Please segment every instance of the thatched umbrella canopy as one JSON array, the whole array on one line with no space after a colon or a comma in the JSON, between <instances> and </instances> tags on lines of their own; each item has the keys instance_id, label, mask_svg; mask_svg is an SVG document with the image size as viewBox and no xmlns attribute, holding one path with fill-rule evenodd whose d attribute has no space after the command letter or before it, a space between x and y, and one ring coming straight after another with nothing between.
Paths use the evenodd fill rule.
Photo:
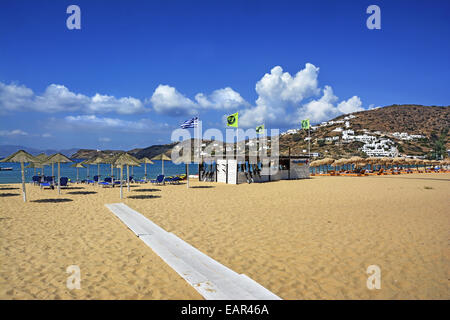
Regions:
<instances>
[{"instance_id":1,"label":"thatched umbrella canopy","mask_svg":"<svg viewBox=\"0 0 450 320\"><path fill-rule=\"evenodd\" d=\"M406 163L406 158L402 157L397 157L393 158L391 163L397 165L401 165Z\"/></svg>"},{"instance_id":2,"label":"thatched umbrella canopy","mask_svg":"<svg viewBox=\"0 0 450 320\"><path fill-rule=\"evenodd\" d=\"M130 155L127 153L123 153L119 155L114 159L113 165L117 167L120 167L120 197L122 200L123 196L123 166L135 165L139 165L139 161L134 157ZM127 179L128 185L128 192L130 189L129 182L129 178Z\"/></svg>"},{"instance_id":3,"label":"thatched umbrella canopy","mask_svg":"<svg viewBox=\"0 0 450 320\"><path fill-rule=\"evenodd\" d=\"M364 159L358 156L354 156L350 158L347 161L347 163L352 164L356 164L360 162L364 161Z\"/></svg>"},{"instance_id":4,"label":"thatched umbrella canopy","mask_svg":"<svg viewBox=\"0 0 450 320\"><path fill-rule=\"evenodd\" d=\"M100 164L107 163L106 159L103 157L99 155L98 155L91 158L84 162L84 164L93 165L97 164L97 171L98 183L100 180Z\"/></svg>"},{"instance_id":5,"label":"thatched umbrella canopy","mask_svg":"<svg viewBox=\"0 0 450 320\"><path fill-rule=\"evenodd\" d=\"M329 165L333 164L333 163L335 160L331 158L325 158L321 160L319 161L321 161L321 165Z\"/></svg>"},{"instance_id":6,"label":"thatched umbrella canopy","mask_svg":"<svg viewBox=\"0 0 450 320\"><path fill-rule=\"evenodd\" d=\"M312 161L309 165L311 167L317 167L321 164L319 164L321 160L314 160L316 161Z\"/></svg>"},{"instance_id":7,"label":"thatched umbrella canopy","mask_svg":"<svg viewBox=\"0 0 450 320\"><path fill-rule=\"evenodd\" d=\"M22 188L23 196L23 201L26 202L26 195L25 182L24 167L24 163L28 163L39 162L35 157L28 153L23 150L20 150L0 161L5 163L9 162L14 163L20 163L21 165Z\"/></svg>"},{"instance_id":8,"label":"thatched umbrella canopy","mask_svg":"<svg viewBox=\"0 0 450 320\"><path fill-rule=\"evenodd\" d=\"M346 163L347 159L345 158L340 158L342 159L335 160L333 164L336 168L338 166L342 166Z\"/></svg>"},{"instance_id":9,"label":"thatched umbrella canopy","mask_svg":"<svg viewBox=\"0 0 450 320\"><path fill-rule=\"evenodd\" d=\"M144 181L145 180L147 179L147 164L154 164L154 162L149 159L150 158L144 157L140 159L139 158L140 163L144 163L145 167Z\"/></svg>"},{"instance_id":10,"label":"thatched umbrella canopy","mask_svg":"<svg viewBox=\"0 0 450 320\"><path fill-rule=\"evenodd\" d=\"M162 153L150 159L153 160L160 160L162 163L162 173L164 176L164 161L171 161L171 157L170 159L166 154Z\"/></svg>"},{"instance_id":11,"label":"thatched umbrella canopy","mask_svg":"<svg viewBox=\"0 0 450 320\"><path fill-rule=\"evenodd\" d=\"M57 153L53 155L48 157L48 158L44 163L44 164L49 163L57 163L58 165L58 194L61 194L60 183L60 164L63 163L69 163L73 162L73 161L64 155L60 153Z\"/></svg>"},{"instance_id":12,"label":"thatched umbrella canopy","mask_svg":"<svg viewBox=\"0 0 450 320\"><path fill-rule=\"evenodd\" d=\"M29 163L29 165L25 166L25 169L32 168L34 169L34 175L36 175L36 169L42 169L42 174L43 176L44 166L41 162L31 162L33 163Z\"/></svg>"},{"instance_id":13,"label":"thatched umbrella canopy","mask_svg":"<svg viewBox=\"0 0 450 320\"><path fill-rule=\"evenodd\" d=\"M79 180L79 168L87 168L82 164L84 163L76 163L70 166L76 168L76 173L77 171L76 178L77 183Z\"/></svg>"}]
</instances>

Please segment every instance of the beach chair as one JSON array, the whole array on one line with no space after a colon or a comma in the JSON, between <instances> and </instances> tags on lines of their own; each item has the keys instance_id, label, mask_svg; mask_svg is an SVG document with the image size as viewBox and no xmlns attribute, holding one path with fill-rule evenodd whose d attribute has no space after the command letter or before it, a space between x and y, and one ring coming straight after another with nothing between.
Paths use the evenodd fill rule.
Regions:
<instances>
[{"instance_id":1,"label":"beach chair","mask_svg":"<svg viewBox=\"0 0 450 320\"><path fill-rule=\"evenodd\" d=\"M106 177L105 176L104 181L101 181L97 183L103 187L109 186L113 186L112 182L112 178L110 177Z\"/></svg>"},{"instance_id":2,"label":"beach chair","mask_svg":"<svg viewBox=\"0 0 450 320\"><path fill-rule=\"evenodd\" d=\"M54 189L53 178L52 176L44 176L43 182L40 183L40 187L41 189L45 188Z\"/></svg>"},{"instance_id":3,"label":"beach chair","mask_svg":"<svg viewBox=\"0 0 450 320\"><path fill-rule=\"evenodd\" d=\"M157 178L150 181L153 184L163 184L165 179L165 176L163 175L159 175Z\"/></svg>"},{"instance_id":4,"label":"beach chair","mask_svg":"<svg viewBox=\"0 0 450 320\"><path fill-rule=\"evenodd\" d=\"M33 175L32 180L33 185L37 185L35 184L39 185L41 183L42 177L40 176L34 176Z\"/></svg>"},{"instance_id":5,"label":"beach chair","mask_svg":"<svg viewBox=\"0 0 450 320\"><path fill-rule=\"evenodd\" d=\"M172 176L168 176L164 178L164 182L166 182L170 184L173 184L173 178Z\"/></svg>"},{"instance_id":6,"label":"beach chair","mask_svg":"<svg viewBox=\"0 0 450 320\"><path fill-rule=\"evenodd\" d=\"M66 177L61 177L60 180L60 186L68 186L68 178Z\"/></svg>"},{"instance_id":7,"label":"beach chair","mask_svg":"<svg viewBox=\"0 0 450 320\"><path fill-rule=\"evenodd\" d=\"M180 184L180 182L182 179L180 177L176 176L172 178L172 183L175 184Z\"/></svg>"}]
</instances>

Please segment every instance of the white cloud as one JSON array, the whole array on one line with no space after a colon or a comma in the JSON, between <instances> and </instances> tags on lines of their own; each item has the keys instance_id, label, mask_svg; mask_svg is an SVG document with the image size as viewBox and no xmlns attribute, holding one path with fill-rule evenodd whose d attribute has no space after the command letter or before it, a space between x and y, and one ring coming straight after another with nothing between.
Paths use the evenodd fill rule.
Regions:
<instances>
[{"instance_id":1,"label":"white cloud","mask_svg":"<svg viewBox=\"0 0 450 320\"><path fill-rule=\"evenodd\" d=\"M64 119L67 123L72 124L79 126L90 127L115 128L126 128L132 130L142 130L147 128L147 125L144 120L138 121L129 121L116 118L100 117L93 115L78 115L76 116L66 116Z\"/></svg>"},{"instance_id":2,"label":"white cloud","mask_svg":"<svg viewBox=\"0 0 450 320\"><path fill-rule=\"evenodd\" d=\"M299 125L300 120L308 118L313 122L317 122L324 121L343 113L349 113L362 110L362 103L359 97L355 96L336 105L338 98L334 94L331 86L325 86L322 90L318 85L318 78L319 68L309 63L305 63L305 68L300 70L293 76L286 72L279 66L272 68L271 72L264 75L256 84L256 91L258 95L255 106L241 111L239 119L240 123L243 127L250 127L260 124L264 122L275 126L286 127L294 125ZM312 99L321 93L323 94L317 99Z\"/></svg>"},{"instance_id":3,"label":"white cloud","mask_svg":"<svg viewBox=\"0 0 450 320\"><path fill-rule=\"evenodd\" d=\"M54 137L49 133L45 133L41 135L43 136L41 137L45 138L49 138Z\"/></svg>"},{"instance_id":4,"label":"white cloud","mask_svg":"<svg viewBox=\"0 0 450 320\"><path fill-rule=\"evenodd\" d=\"M0 136L24 136L28 135L28 133L23 131L19 129L14 129L16 130L9 130L11 131L5 130L0 130Z\"/></svg>"},{"instance_id":5,"label":"white cloud","mask_svg":"<svg viewBox=\"0 0 450 320\"><path fill-rule=\"evenodd\" d=\"M240 94L229 87L225 87L227 88L219 89L214 91L208 96L202 93L198 93L195 97L195 99L199 105L204 108L215 109L227 109L225 110L235 109L242 106L248 106L249 104L244 100Z\"/></svg>"},{"instance_id":6,"label":"white cloud","mask_svg":"<svg viewBox=\"0 0 450 320\"><path fill-rule=\"evenodd\" d=\"M150 100L154 109L158 113L172 116L191 115L198 114L200 111L208 109L221 110L228 110L249 105L242 97L239 93L228 87L214 91L209 95L202 93L195 94L195 102L182 94L173 87L166 85L159 85L155 90Z\"/></svg>"},{"instance_id":7,"label":"white cloud","mask_svg":"<svg viewBox=\"0 0 450 320\"><path fill-rule=\"evenodd\" d=\"M191 100L180 93L173 87L166 85L159 85L155 90L150 100L153 105L154 110L159 113L164 114L176 116L183 115L191 115L196 114L197 104Z\"/></svg>"},{"instance_id":8,"label":"white cloud","mask_svg":"<svg viewBox=\"0 0 450 320\"><path fill-rule=\"evenodd\" d=\"M32 98L34 94L32 90L24 86L16 85L17 84L6 85L0 81L0 111L6 112L7 111L13 111L21 108L26 105Z\"/></svg>"},{"instance_id":9,"label":"white cloud","mask_svg":"<svg viewBox=\"0 0 450 320\"><path fill-rule=\"evenodd\" d=\"M98 140L101 142L110 142L111 140L111 138L105 137L100 137Z\"/></svg>"},{"instance_id":10,"label":"white cloud","mask_svg":"<svg viewBox=\"0 0 450 320\"><path fill-rule=\"evenodd\" d=\"M130 97L117 98L113 96L96 94L92 97L72 92L66 87L62 85L52 84L48 86L42 95L37 95L30 89L24 86L20 86L15 84L4 84L0 82L0 111L6 112L11 111L19 111L30 110L47 113L68 112L73 112L77 111L90 114L95 113L107 113L130 114L145 112L146 110L143 103L138 99Z\"/></svg>"},{"instance_id":11,"label":"white cloud","mask_svg":"<svg viewBox=\"0 0 450 320\"><path fill-rule=\"evenodd\" d=\"M346 101L344 101L340 102L337 107L340 112L345 114L365 110L361 107L362 103L359 97L355 96L354 96Z\"/></svg>"}]
</instances>

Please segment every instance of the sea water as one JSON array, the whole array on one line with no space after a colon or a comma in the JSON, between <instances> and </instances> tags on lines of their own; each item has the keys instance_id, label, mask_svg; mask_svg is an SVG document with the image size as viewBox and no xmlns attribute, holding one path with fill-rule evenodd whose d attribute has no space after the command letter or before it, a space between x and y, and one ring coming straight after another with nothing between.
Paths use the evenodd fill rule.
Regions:
<instances>
[{"instance_id":1,"label":"sea water","mask_svg":"<svg viewBox=\"0 0 450 320\"><path fill-rule=\"evenodd\" d=\"M0 167L12 167L13 171L0 171L0 184L15 183L21 183L21 167L20 163L0 163ZM82 159L77 159L72 163L60 163L60 176L69 178L72 182L76 182L77 169L70 166L77 162L82 162ZM164 172L165 176L171 176L186 173L184 164L175 164L170 161L164 161ZM154 164L147 164L147 179L155 179L162 171L162 165L160 160L153 160ZM99 169L101 180L111 176L111 165L107 164L100 164ZM143 163L141 166L133 168L134 180L143 179L145 171ZM35 168L25 168L25 182L31 182L35 173ZM98 173L97 164L89 166L89 175L91 180ZM193 163L189 165L189 174L198 174L198 164ZM87 178L87 168L79 168L79 180L83 180ZM44 166L44 176L52 176L52 170L51 166ZM54 175L57 179L58 173L57 169L58 165L54 163ZM114 173L115 179L118 179L119 172L114 167ZM36 175L40 175L42 173L42 169L36 167ZM123 174L123 178L126 179L127 172L124 166ZM132 174L132 169L130 166L130 177Z\"/></svg>"}]
</instances>

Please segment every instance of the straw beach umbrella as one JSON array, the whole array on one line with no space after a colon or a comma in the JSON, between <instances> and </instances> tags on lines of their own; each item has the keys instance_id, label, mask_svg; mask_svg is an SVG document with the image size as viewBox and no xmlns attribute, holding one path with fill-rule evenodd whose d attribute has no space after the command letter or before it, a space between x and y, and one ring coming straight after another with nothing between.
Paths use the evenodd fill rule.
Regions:
<instances>
[{"instance_id":1,"label":"straw beach umbrella","mask_svg":"<svg viewBox=\"0 0 450 320\"><path fill-rule=\"evenodd\" d=\"M60 164L63 163L69 163L73 162L73 161L64 155L60 153L56 153L48 158L45 163L57 163L58 165L58 194L61 194L60 181Z\"/></svg>"},{"instance_id":2,"label":"straw beach umbrella","mask_svg":"<svg viewBox=\"0 0 450 320\"><path fill-rule=\"evenodd\" d=\"M164 161L169 161L171 160L166 154L162 153L150 159L153 160L160 160L162 163L162 173L164 176Z\"/></svg>"},{"instance_id":3,"label":"straw beach umbrella","mask_svg":"<svg viewBox=\"0 0 450 320\"><path fill-rule=\"evenodd\" d=\"M82 164L84 163L76 163L70 166L76 168L76 181L78 184L79 178L79 168L87 168Z\"/></svg>"},{"instance_id":4,"label":"straw beach umbrella","mask_svg":"<svg viewBox=\"0 0 450 320\"><path fill-rule=\"evenodd\" d=\"M46 165L40 164L43 163L47 160L48 156L44 153L42 153L34 157L40 162L40 163L33 163L34 168L41 168L42 170L42 177L44 174L44 166ZM30 163L29 167L31 165Z\"/></svg>"},{"instance_id":5,"label":"straw beach umbrella","mask_svg":"<svg viewBox=\"0 0 450 320\"><path fill-rule=\"evenodd\" d=\"M150 158L144 157L140 159L139 158L140 163L144 163L145 169L144 179L146 182L147 178L147 164L154 164L154 162L149 159Z\"/></svg>"},{"instance_id":6,"label":"straw beach umbrella","mask_svg":"<svg viewBox=\"0 0 450 320\"><path fill-rule=\"evenodd\" d=\"M98 155L90 159L88 159L87 163L97 165L97 173L98 181L96 182L100 182L100 164L107 163L107 161L101 156Z\"/></svg>"},{"instance_id":7,"label":"straw beach umbrella","mask_svg":"<svg viewBox=\"0 0 450 320\"><path fill-rule=\"evenodd\" d=\"M314 168L314 174L318 173L317 172L317 168L320 164L320 160L315 160L313 161L308 165L313 168Z\"/></svg>"},{"instance_id":8,"label":"straw beach umbrella","mask_svg":"<svg viewBox=\"0 0 450 320\"><path fill-rule=\"evenodd\" d=\"M35 162L31 163L25 167L25 169L32 168L34 168L34 175L36 175L36 169L42 169L43 171L43 167L44 167L41 162Z\"/></svg>"},{"instance_id":9,"label":"straw beach umbrella","mask_svg":"<svg viewBox=\"0 0 450 320\"><path fill-rule=\"evenodd\" d=\"M114 159L113 165L120 168L120 197L122 200L123 196L123 166L128 165L126 166L133 165L139 165L139 162L136 162L135 158L126 153L122 153ZM128 192L129 190L129 179L128 181Z\"/></svg>"},{"instance_id":10,"label":"straw beach umbrella","mask_svg":"<svg viewBox=\"0 0 450 320\"><path fill-rule=\"evenodd\" d=\"M11 162L20 163L21 165L22 188L23 196L23 201L26 202L26 193L25 184L24 167L24 163L29 163L38 162L38 160L30 154L24 151L24 150L20 150L0 161L1 162Z\"/></svg>"}]
</instances>

